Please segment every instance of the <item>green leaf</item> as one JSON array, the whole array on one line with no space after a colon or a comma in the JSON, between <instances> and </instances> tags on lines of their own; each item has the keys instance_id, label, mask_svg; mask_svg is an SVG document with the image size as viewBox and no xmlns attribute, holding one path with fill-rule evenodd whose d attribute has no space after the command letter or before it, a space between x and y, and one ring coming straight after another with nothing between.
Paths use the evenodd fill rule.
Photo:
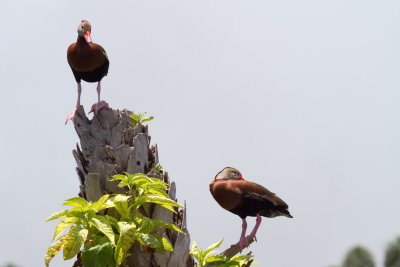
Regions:
<instances>
[{"instance_id":1,"label":"green leaf","mask_svg":"<svg viewBox=\"0 0 400 267\"><path fill-rule=\"evenodd\" d=\"M235 261L239 261L248 260L252 258L254 256L252 255L238 255L231 258L231 260Z\"/></svg>"},{"instance_id":2,"label":"green leaf","mask_svg":"<svg viewBox=\"0 0 400 267\"><path fill-rule=\"evenodd\" d=\"M122 188L126 186L128 186L131 191L131 187L129 186L128 185L128 177L127 175L117 174L118 175L114 175L110 180L111 181L120 181L120 184L119 182L118 187Z\"/></svg>"},{"instance_id":3,"label":"green leaf","mask_svg":"<svg viewBox=\"0 0 400 267\"><path fill-rule=\"evenodd\" d=\"M69 213L69 210L62 210L54 213L43 222L47 222L55 219L64 218L68 217Z\"/></svg>"},{"instance_id":4,"label":"green leaf","mask_svg":"<svg viewBox=\"0 0 400 267\"><path fill-rule=\"evenodd\" d=\"M142 123L146 122L151 121L154 119L154 116L149 116L151 117L145 118L140 122Z\"/></svg>"},{"instance_id":5,"label":"green leaf","mask_svg":"<svg viewBox=\"0 0 400 267\"><path fill-rule=\"evenodd\" d=\"M48 267L50 262L52 258L56 256L61 250L62 249L65 242L66 241L65 236L64 236L60 238L49 247L45 255L45 263L46 267Z\"/></svg>"},{"instance_id":6,"label":"green leaf","mask_svg":"<svg viewBox=\"0 0 400 267\"><path fill-rule=\"evenodd\" d=\"M172 230L173 230L182 234L186 235L186 233L182 231L179 227L174 224L167 224L166 228Z\"/></svg>"},{"instance_id":7,"label":"green leaf","mask_svg":"<svg viewBox=\"0 0 400 267\"><path fill-rule=\"evenodd\" d=\"M161 237L162 245L163 245L163 249L170 251L173 251L173 249L172 245L167 238L163 237Z\"/></svg>"},{"instance_id":8,"label":"green leaf","mask_svg":"<svg viewBox=\"0 0 400 267\"><path fill-rule=\"evenodd\" d=\"M82 262L84 266L97 267L114 267L115 263L113 259L113 245L109 242L101 244L100 244L91 248L83 250L81 254Z\"/></svg>"},{"instance_id":9,"label":"green leaf","mask_svg":"<svg viewBox=\"0 0 400 267\"><path fill-rule=\"evenodd\" d=\"M147 246L154 248L158 252L164 253L166 251L173 251L173 247L172 246L168 239L158 234L154 233L145 234L143 233L137 233L137 239L142 245Z\"/></svg>"},{"instance_id":10,"label":"green leaf","mask_svg":"<svg viewBox=\"0 0 400 267\"><path fill-rule=\"evenodd\" d=\"M156 247L157 245L161 245L158 243L160 243L158 239L152 234L137 233L136 236L137 240L143 245L145 246Z\"/></svg>"},{"instance_id":11,"label":"green leaf","mask_svg":"<svg viewBox=\"0 0 400 267\"><path fill-rule=\"evenodd\" d=\"M160 221L157 221L156 227L159 227L168 229L173 230L175 231L183 234L186 235L186 233L182 231L179 227L174 224L172 224Z\"/></svg>"},{"instance_id":12,"label":"green leaf","mask_svg":"<svg viewBox=\"0 0 400 267\"><path fill-rule=\"evenodd\" d=\"M77 217L67 217L65 221L69 223L69 222L71 223L80 224L81 219Z\"/></svg>"},{"instance_id":13,"label":"green leaf","mask_svg":"<svg viewBox=\"0 0 400 267\"><path fill-rule=\"evenodd\" d=\"M231 267L235 266L240 267L240 263L236 262L233 262L229 261L227 262L219 262L221 263L217 262L212 263L205 265L208 267Z\"/></svg>"},{"instance_id":14,"label":"green leaf","mask_svg":"<svg viewBox=\"0 0 400 267\"><path fill-rule=\"evenodd\" d=\"M143 118L143 117L146 113L146 112L144 113L137 113L130 115L131 119L132 119L131 123L133 127L135 127L139 124L141 124L145 122L152 121L154 118L154 116L147 117Z\"/></svg>"},{"instance_id":15,"label":"green leaf","mask_svg":"<svg viewBox=\"0 0 400 267\"><path fill-rule=\"evenodd\" d=\"M155 190L160 189L165 190L167 189L167 185L163 183L153 183L149 184L146 184L144 187L144 189L146 192L150 190L151 189L157 189Z\"/></svg>"},{"instance_id":16,"label":"green leaf","mask_svg":"<svg viewBox=\"0 0 400 267\"><path fill-rule=\"evenodd\" d=\"M136 227L134 223L130 222L118 222L118 224L120 235L115 251L114 258L117 264L121 265L127 255L127 253L130 248L133 244L136 238Z\"/></svg>"},{"instance_id":17,"label":"green leaf","mask_svg":"<svg viewBox=\"0 0 400 267\"><path fill-rule=\"evenodd\" d=\"M213 255L206 258L205 261L207 263L226 261L228 260L227 257L220 254L221 255Z\"/></svg>"},{"instance_id":18,"label":"green leaf","mask_svg":"<svg viewBox=\"0 0 400 267\"><path fill-rule=\"evenodd\" d=\"M111 181L119 181L124 182L126 183L128 178L127 175L117 174L113 176L110 180Z\"/></svg>"},{"instance_id":19,"label":"green leaf","mask_svg":"<svg viewBox=\"0 0 400 267\"><path fill-rule=\"evenodd\" d=\"M161 196L161 197L170 198L169 196L164 190L160 189L149 189L148 192L149 194Z\"/></svg>"},{"instance_id":20,"label":"green leaf","mask_svg":"<svg viewBox=\"0 0 400 267\"><path fill-rule=\"evenodd\" d=\"M94 216L89 222L101 232L110 240L113 245L115 245L115 235L111 225L109 221L103 216L98 215L94 215Z\"/></svg>"},{"instance_id":21,"label":"green leaf","mask_svg":"<svg viewBox=\"0 0 400 267\"><path fill-rule=\"evenodd\" d=\"M199 252L199 249L197 248L197 244L195 240L193 238L192 244L192 248L190 250L189 254L193 256L197 259L198 262L200 262L203 260L199 259L199 256L201 256Z\"/></svg>"},{"instance_id":22,"label":"green leaf","mask_svg":"<svg viewBox=\"0 0 400 267\"><path fill-rule=\"evenodd\" d=\"M252 255L246 255L236 256L231 258L227 258L227 257L221 254L215 255L209 255L216 252L215 249L219 247L223 241L222 240L209 246L207 249L203 250L199 249L194 239L189 253L197 260L199 267L230 267L235 266L239 267L247 263L249 259L253 257Z\"/></svg>"},{"instance_id":23,"label":"green leaf","mask_svg":"<svg viewBox=\"0 0 400 267\"><path fill-rule=\"evenodd\" d=\"M63 254L64 260L66 260L70 259L75 256L79 252L81 247L85 241L87 237L88 233L88 230L78 226L73 225L65 236L66 242L64 243L63 250Z\"/></svg>"},{"instance_id":24,"label":"green leaf","mask_svg":"<svg viewBox=\"0 0 400 267\"><path fill-rule=\"evenodd\" d=\"M221 240L220 241L213 244L208 247L203 251L204 255L204 257L206 257L210 254L214 253L215 252L214 249L219 248L223 241L223 239Z\"/></svg>"},{"instance_id":25,"label":"green leaf","mask_svg":"<svg viewBox=\"0 0 400 267\"><path fill-rule=\"evenodd\" d=\"M149 233L156 227L164 228L168 229L173 230L186 235L186 233L182 231L179 227L174 224L172 224L165 222L148 218L149 217L141 216L140 219L140 223L139 221L140 226L139 231L142 233Z\"/></svg>"},{"instance_id":26,"label":"green leaf","mask_svg":"<svg viewBox=\"0 0 400 267\"><path fill-rule=\"evenodd\" d=\"M125 195L119 194L113 198L113 202L115 205L115 207L120 214L123 219L128 219L129 217L128 200L130 197Z\"/></svg>"},{"instance_id":27,"label":"green leaf","mask_svg":"<svg viewBox=\"0 0 400 267\"><path fill-rule=\"evenodd\" d=\"M169 198L169 195L165 192L167 188L167 186L166 184L154 183L148 184L150 183L143 185L142 188L144 189L144 193L146 194L150 194L159 195Z\"/></svg>"},{"instance_id":28,"label":"green leaf","mask_svg":"<svg viewBox=\"0 0 400 267\"><path fill-rule=\"evenodd\" d=\"M183 207L177 203L173 200L169 198L160 196L150 195L144 195L135 199L135 201L133 205L136 208L145 203L155 203L160 205L165 208L172 211L172 212L176 213L176 212L173 207Z\"/></svg>"},{"instance_id":29,"label":"green leaf","mask_svg":"<svg viewBox=\"0 0 400 267\"><path fill-rule=\"evenodd\" d=\"M75 208L70 209L68 213L68 217L72 217L81 218L86 214L87 214L87 210L86 210L83 208L79 207L75 207Z\"/></svg>"},{"instance_id":30,"label":"green leaf","mask_svg":"<svg viewBox=\"0 0 400 267\"><path fill-rule=\"evenodd\" d=\"M158 163L154 165L153 164L153 168L156 173L158 173L160 171L165 171L161 165L162 164Z\"/></svg>"},{"instance_id":31,"label":"green leaf","mask_svg":"<svg viewBox=\"0 0 400 267\"><path fill-rule=\"evenodd\" d=\"M75 197L68 199L62 204L65 205L81 208L84 208L88 206L89 205L87 201L84 199L80 197Z\"/></svg>"},{"instance_id":32,"label":"green leaf","mask_svg":"<svg viewBox=\"0 0 400 267\"><path fill-rule=\"evenodd\" d=\"M146 174L138 173L132 175L128 173L124 173L127 175L120 175L122 174L114 175L111 180L112 181L121 181L118 186L123 187L127 186L131 191L135 188L140 194L142 193L146 185L154 185L156 184L158 188L162 188L166 189L166 184L162 181L158 179L154 178L150 178L145 175Z\"/></svg>"},{"instance_id":33,"label":"green leaf","mask_svg":"<svg viewBox=\"0 0 400 267\"><path fill-rule=\"evenodd\" d=\"M132 123L134 126L139 123L140 123L142 118L146 113L146 112L144 113L135 113L129 116L131 117L133 121Z\"/></svg>"},{"instance_id":34,"label":"green leaf","mask_svg":"<svg viewBox=\"0 0 400 267\"><path fill-rule=\"evenodd\" d=\"M152 184L155 182L150 178L146 176L147 175L140 173L139 173L129 176L128 184L129 184L133 187L140 187L146 184Z\"/></svg>"},{"instance_id":35,"label":"green leaf","mask_svg":"<svg viewBox=\"0 0 400 267\"><path fill-rule=\"evenodd\" d=\"M105 217L108 221L111 226L115 229L119 231L118 224L118 220L111 216L107 215L105 215Z\"/></svg>"},{"instance_id":36,"label":"green leaf","mask_svg":"<svg viewBox=\"0 0 400 267\"><path fill-rule=\"evenodd\" d=\"M138 231L141 233L147 234L151 232L156 226L155 221L147 217L143 216L142 216L137 219L136 220L140 226L139 227Z\"/></svg>"},{"instance_id":37,"label":"green leaf","mask_svg":"<svg viewBox=\"0 0 400 267\"><path fill-rule=\"evenodd\" d=\"M119 175L114 175L111 180L114 181L121 181L119 185L118 186L122 187L127 186L130 190L135 189L139 194L140 196L143 192L147 192L147 190L151 188L158 189L164 189L164 191L167 187L167 184L159 179L147 177L145 174L139 173L132 175L128 173L125 173L125 175L117 174Z\"/></svg>"},{"instance_id":38,"label":"green leaf","mask_svg":"<svg viewBox=\"0 0 400 267\"><path fill-rule=\"evenodd\" d=\"M161 180L157 178L155 178L149 177L149 178L152 182L154 184L160 184L165 185L165 188L167 188L168 184Z\"/></svg>"},{"instance_id":39,"label":"green leaf","mask_svg":"<svg viewBox=\"0 0 400 267\"><path fill-rule=\"evenodd\" d=\"M107 208L111 207L106 204L108 199L111 196L107 194L105 195L103 195L98 201L93 203L92 206L92 208L96 210L97 212L106 208ZM113 202L108 202L109 204Z\"/></svg>"},{"instance_id":40,"label":"green leaf","mask_svg":"<svg viewBox=\"0 0 400 267\"><path fill-rule=\"evenodd\" d=\"M74 222L71 222L59 221L56 227L56 229L52 240L55 240L67 227L73 223Z\"/></svg>"}]
</instances>

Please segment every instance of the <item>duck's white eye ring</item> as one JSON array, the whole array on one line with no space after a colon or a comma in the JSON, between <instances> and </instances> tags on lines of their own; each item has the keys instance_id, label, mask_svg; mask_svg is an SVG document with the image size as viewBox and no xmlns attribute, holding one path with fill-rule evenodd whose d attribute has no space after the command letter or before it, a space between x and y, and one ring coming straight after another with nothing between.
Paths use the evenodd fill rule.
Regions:
<instances>
[{"instance_id":1,"label":"duck's white eye ring","mask_svg":"<svg viewBox=\"0 0 400 267\"><path fill-rule=\"evenodd\" d=\"M234 175L238 175L238 174L236 171L232 171L232 172Z\"/></svg>"}]
</instances>

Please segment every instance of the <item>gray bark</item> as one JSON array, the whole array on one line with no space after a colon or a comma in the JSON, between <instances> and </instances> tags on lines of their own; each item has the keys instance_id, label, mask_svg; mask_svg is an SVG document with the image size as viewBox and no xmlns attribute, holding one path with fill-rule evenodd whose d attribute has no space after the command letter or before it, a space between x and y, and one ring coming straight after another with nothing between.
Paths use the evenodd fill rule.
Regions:
<instances>
[{"instance_id":1,"label":"gray bark","mask_svg":"<svg viewBox=\"0 0 400 267\"><path fill-rule=\"evenodd\" d=\"M129 116L133 113L125 109L121 111L108 108L102 110L90 120L86 116L83 108L81 105L76 113L74 126L81 143L72 151L77 164L76 170L80 181L80 196L90 201L97 201L103 194L126 193L125 189L118 188L116 183L107 180L115 174L130 173L144 173L151 177L156 177L169 184L168 193L172 199L176 200L176 186L174 182L170 182L167 172L161 171L157 174L150 168L158 162L158 150L156 145L150 146L150 138L147 126L140 125L133 127ZM137 244L133 245L132 255L128 260L128 266L143 267L190 267L195 266L193 259L189 254L190 238L186 223L186 209L181 209L175 214L157 205L147 205L140 211L151 218L163 221L172 222L182 229L187 235L178 234L174 231L158 229L159 233L169 239L174 248L174 253L157 254L149 248L143 248Z\"/></svg>"}]
</instances>

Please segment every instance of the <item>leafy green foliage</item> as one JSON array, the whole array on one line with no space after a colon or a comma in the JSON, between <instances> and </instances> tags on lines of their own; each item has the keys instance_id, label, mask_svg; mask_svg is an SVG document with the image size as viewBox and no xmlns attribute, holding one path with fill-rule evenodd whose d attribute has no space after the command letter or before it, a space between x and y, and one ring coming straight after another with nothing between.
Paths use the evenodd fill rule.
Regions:
<instances>
[{"instance_id":1,"label":"leafy green foliage","mask_svg":"<svg viewBox=\"0 0 400 267\"><path fill-rule=\"evenodd\" d=\"M152 170L153 168L155 172L158 173L161 171L165 171L161 165L160 163L156 163L158 164L154 164L152 168Z\"/></svg>"},{"instance_id":2,"label":"leafy green foliage","mask_svg":"<svg viewBox=\"0 0 400 267\"><path fill-rule=\"evenodd\" d=\"M96 202L89 202L79 197L74 197L66 200L63 205L71 206L71 209L62 210L51 215L45 222L57 219L65 219L58 222L53 238L55 242L49 247L45 256L45 263L47 267L53 257L63 250L64 261L70 259L80 252L84 266L105 267L113 267L123 265L134 242L138 242L143 246L153 248L158 252L173 251L172 246L167 239L152 231L156 228L164 228L183 233L176 225L148 218L137 212L144 203L154 203L175 212L176 207L182 207L166 195L167 184L157 178L150 178L143 174L132 175L127 173L124 175L116 175L110 180L119 181L118 187L129 187L129 194L105 195ZM118 214L119 219L107 215L103 215L98 212L114 207ZM68 229L67 233L62 235Z\"/></svg>"},{"instance_id":3,"label":"leafy green foliage","mask_svg":"<svg viewBox=\"0 0 400 267\"><path fill-rule=\"evenodd\" d=\"M216 253L215 249L219 247L222 244L223 240L213 244L204 250L199 249L195 241L193 239L192 247L190 253L197 261L199 267L226 267L235 266L239 267L250 264L249 262L253 256L249 255L234 256L229 258L221 254L213 255L212 254Z\"/></svg>"},{"instance_id":4,"label":"leafy green foliage","mask_svg":"<svg viewBox=\"0 0 400 267\"><path fill-rule=\"evenodd\" d=\"M18 267L18 266L11 263L7 263L7 264L0 266L3 267Z\"/></svg>"},{"instance_id":5,"label":"leafy green foliage","mask_svg":"<svg viewBox=\"0 0 400 267\"><path fill-rule=\"evenodd\" d=\"M138 113L130 115L132 122L131 122L133 127L135 127L139 124L143 124L144 122L148 122L153 120L154 118L154 116L145 117L143 116L147 113L146 112L144 113Z\"/></svg>"},{"instance_id":6,"label":"leafy green foliage","mask_svg":"<svg viewBox=\"0 0 400 267\"><path fill-rule=\"evenodd\" d=\"M102 267L111 266L115 266L113 259L113 246L110 242L107 242L100 244L84 250L82 253L82 261L84 266Z\"/></svg>"},{"instance_id":7,"label":"leafy green foliage","mask_svg":"<svg viewBox=\"0 0 400 267\"><path fill-rule=\"evenodd\" d=\"M63 242L63 254L64 260L66 260L70 259L76 255L80 250L81 247L86 240L88 234L88 230L81 227L80 226L72 225L70 229L65 237L65 242Z\"/></svg>"},{"instance_id":8,"label":"leafy green foliage","mask_svg":"<svg viewBox=\"0 0 400 267\"><path fill-rule=\"evenodd\" d=\"M342 266L345 267L374 267L375 265L373 257L371 253L365 248L360 246L356 246L348 251L346 255Z\"/></svg>"},{"instance_id":9,"label":"leafy green foliage","mask_svg":"<svg viewBox=\"0 0 400 267\"><path fill-rule=\"evenodd\" d=\"M120 265L123 261L127 255L127 253L129 249L133 244L136 238L136 225L132 222L125 222L121 221L123 222L118 222L118 226L120 235L115 251L115 253L114 258L118 265Z\"/></svg>"},{"instance_id":10,"label":"leafy green foliage","mask_svg":"<svg viewBox=\"0 0 400 267\"><path fill-rule=\"evenodd\" d=\"M385 261L385 267L400 267L400 237L397 237L394 241L389 244L386 250Z\"/></svg>"}]
</instances>

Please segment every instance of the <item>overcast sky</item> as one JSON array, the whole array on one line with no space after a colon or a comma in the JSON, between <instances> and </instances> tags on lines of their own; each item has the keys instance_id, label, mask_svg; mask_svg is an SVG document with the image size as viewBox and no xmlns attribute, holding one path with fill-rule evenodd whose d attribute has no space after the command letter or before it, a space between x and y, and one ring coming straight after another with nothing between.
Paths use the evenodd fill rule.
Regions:
<instances>
[{"instance_id":1,"label":"overcast sky","mask_svg":"<svg viewBox=\"0 0 400 267\"><path fill-rule=\"evenodd\" d=\"M400 64L400 1L310 1L240 1L232 0L168 1L26 1L16 0L3 3L0 12L1 87L0 92L2 121L0 135L2 141L0 201L0 265L10 261L22 267L43 266L43 258L52 238L56 223L42 223L50 214L63 208L61 202L78 194L79 188L72 151L78 139L71 123L64 125L65 119L76 103L76 83L66 60L67 46L76 41L76 28L82 18L92 22L92 39L106 48L110 61L109 74L102 81L102 97L115 109L125 108L154 115L156 119L148 125L153 144L158 143L161 164L177 184L179 202L186 200L188 209L188 227L191 234L202 248L225 237L222 250L240 238L241 218L220 208L209 192L209 183L224 166L238 167L246 179L262 184L286 201L294 218L264 219L257 236L258 242L250 246L260 266L287 267L300 266L317 267L340 263L345 253L352 245L361 244L371 249L381 267L386 244L400 234L400 105ZM96 85L83 82L82 103L87 111L96 100ZM71 266L73 261L64 262L59 254L50 266ZM248 218L250 231L256 219Z\"/></svg>"}]
</instances>

